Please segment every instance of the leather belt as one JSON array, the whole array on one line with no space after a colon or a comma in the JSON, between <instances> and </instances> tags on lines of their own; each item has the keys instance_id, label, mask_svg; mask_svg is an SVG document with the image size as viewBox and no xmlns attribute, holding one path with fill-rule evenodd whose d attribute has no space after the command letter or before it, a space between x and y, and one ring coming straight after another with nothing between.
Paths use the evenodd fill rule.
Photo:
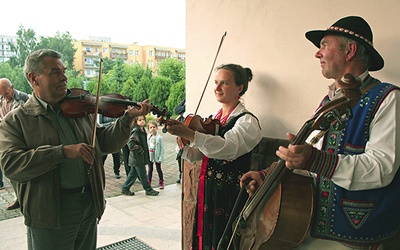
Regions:
<instances>
[{"instance_id":1,"label":"leather belt","mask_svg":"<svg viewBox=\"0 0 400 250\"><path fill-rule=\"evenodd\" d=\"M61 188L61 192L64 194L68 194L81 193L86 193L91 192L91 186L89 185L85 186L76 188L69 189L65 188Z\"/></svg>"}]
</instances>

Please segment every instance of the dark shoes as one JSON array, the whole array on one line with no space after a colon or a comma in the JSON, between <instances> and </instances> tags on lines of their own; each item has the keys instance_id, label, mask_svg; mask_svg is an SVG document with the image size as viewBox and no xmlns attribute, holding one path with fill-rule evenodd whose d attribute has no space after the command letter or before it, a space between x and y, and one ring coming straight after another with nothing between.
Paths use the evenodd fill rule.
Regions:
<instances>
[{"instance_id":1,"label":"dark shoes","mask_svg":"<svg viewBox=\"0 0 400 250\"><path fill-rule=\"evenodd\" d=\"M6 210L11 210L16 209L20 207L20 204L18 200L15 200L14 202L7 206Z\"/></svg>"},{"instance_id":2,"label":"dark shoes","mask_svg":"<svg viewBox=\"0 0 400 250\"><path fill-rule=\"evenodd\" d=\"M131 196L135 195L135 193L128 190L126 191L125 191L120 192L124 195Z\"/></svg>"},{"instance_id":3,"label":"dark shoes","mask_svg":"<svg viewBox=\"0 0 400 250\"><path fill-rule=\"evenodd\" d=\"M146 191L146 195L152 196L156 196L160 193L158 191L151 189L153 190Z\"/></svg>"},{"instance_id":4,"label":"dark shoes","mask_svg":"<svg viewBox=\"0 0 400 250\"><path fill-rule=\"evenodd\" d=\"M180 184L181 183L181 179L179 177L176 181L176 183Z\"/></svg>"},{"instance_id":5,"label":"dark shoes","mask_svg":"<svg viewBox=\"0 0 400 250\"><path fill-rule=\"evenodd\" d=\"M120 174L115 174L115 178L118 179L120 179L121 178Z\"/></svg>"}]
</instances>

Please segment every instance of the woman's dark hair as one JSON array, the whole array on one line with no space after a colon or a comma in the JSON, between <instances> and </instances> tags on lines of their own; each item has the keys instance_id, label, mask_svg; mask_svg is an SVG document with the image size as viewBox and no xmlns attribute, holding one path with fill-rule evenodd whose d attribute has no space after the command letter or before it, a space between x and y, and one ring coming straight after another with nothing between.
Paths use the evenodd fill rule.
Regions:
<instances>
[{"instance_id":1,"label":"woman's dark hair","mask_svg":"<svg viewBox=\"0 0 400 250\"><path fill-rule=\"evenodd\" d=\"M221 69L229 70L229 71L233 72L235 83L237 86L244 85L243 91L239 94L240 96L244 95L248 88L248 84L252 79L253 75L251 69L249 68L244 68L240 65L236 64L223 64L217 67L216 67L215 71L217 71Z\"/></svg>"}]
</instances>

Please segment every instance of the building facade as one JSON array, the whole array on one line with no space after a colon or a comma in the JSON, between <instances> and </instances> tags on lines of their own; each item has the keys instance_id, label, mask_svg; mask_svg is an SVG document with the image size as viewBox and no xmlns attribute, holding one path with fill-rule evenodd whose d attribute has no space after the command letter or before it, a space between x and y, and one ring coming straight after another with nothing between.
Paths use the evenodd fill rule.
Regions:
<instances>
[{"instance_id":1,"label":"building facade","mask_svg":"<svg viewBox=\"0 0 400 250\"><path fill-rule=\"evenodd\" d=\"M126 64L133 65L137 64L145 67L150 67L155 72L159 62L167 58L177 58L180 60L185 60L185 49L172 48L168 47L152 46L147 45L143 46L136 43L130 44L113 43L110 38L102 37L90 37L89 40L77 40L74 42L74 46L77 50L75 54L74 67L75 70L80 70L84 76L90 78L98 76L98 63L101 58L109 58L113 60L120 58L124 60Z\"/></svg>"},{"instance_id":2,"label":"building facade","mask_svg":"<svg viewBox=\"0 0 400 250\"><path fill-rule=\"evenodd\" d=\"M10 57L15 56L15 55L11 50L9 43L15 44L17 39L17 36L0 35L0 63L8 61Z\"/></svg>"}]
</instances>

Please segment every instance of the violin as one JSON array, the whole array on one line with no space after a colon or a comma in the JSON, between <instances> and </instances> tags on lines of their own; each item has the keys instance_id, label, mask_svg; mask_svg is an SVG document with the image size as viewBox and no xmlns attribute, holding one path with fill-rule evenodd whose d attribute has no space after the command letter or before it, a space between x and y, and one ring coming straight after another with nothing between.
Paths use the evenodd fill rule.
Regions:
<instances>
[{"instance_id":1,"label":"violin","mask_svg":"<svg viewBox=\"0 0 400 250\"><path fill-rule=\"evenodd\" d=\"M198 115L188 114L190 115L187 115L184 121L184 125L193 130L196 131L207 134L218 135L220 126L220 121L216 119L208 118L205 119ZM184 145L187 145L191 143L187 140L183 138L181 138L182 141Z\"/></svg>"},{"instance_id":2,"label":"violin","mask_svg":"<svg viewBox=\"0 0 400 250\"><path fill-rule=\"evenodd\" d=\"M71 93L66 96L60 103L60 107L63 113L66 117L73 118L78 118L88 116L86 115L95 113L96 107L96 96L91 95L88 91L82 89L76 88L71 88ZM126 98L119 94L109 94L100 96L98 104L98 113L108 117L115 118L122 116L125 112L128 106L140 106L137 102L126 100ZM154 105L151 112L159 117L167 116L168 117L166 109L160 110Z\"/></svg>"}]
</instances>

